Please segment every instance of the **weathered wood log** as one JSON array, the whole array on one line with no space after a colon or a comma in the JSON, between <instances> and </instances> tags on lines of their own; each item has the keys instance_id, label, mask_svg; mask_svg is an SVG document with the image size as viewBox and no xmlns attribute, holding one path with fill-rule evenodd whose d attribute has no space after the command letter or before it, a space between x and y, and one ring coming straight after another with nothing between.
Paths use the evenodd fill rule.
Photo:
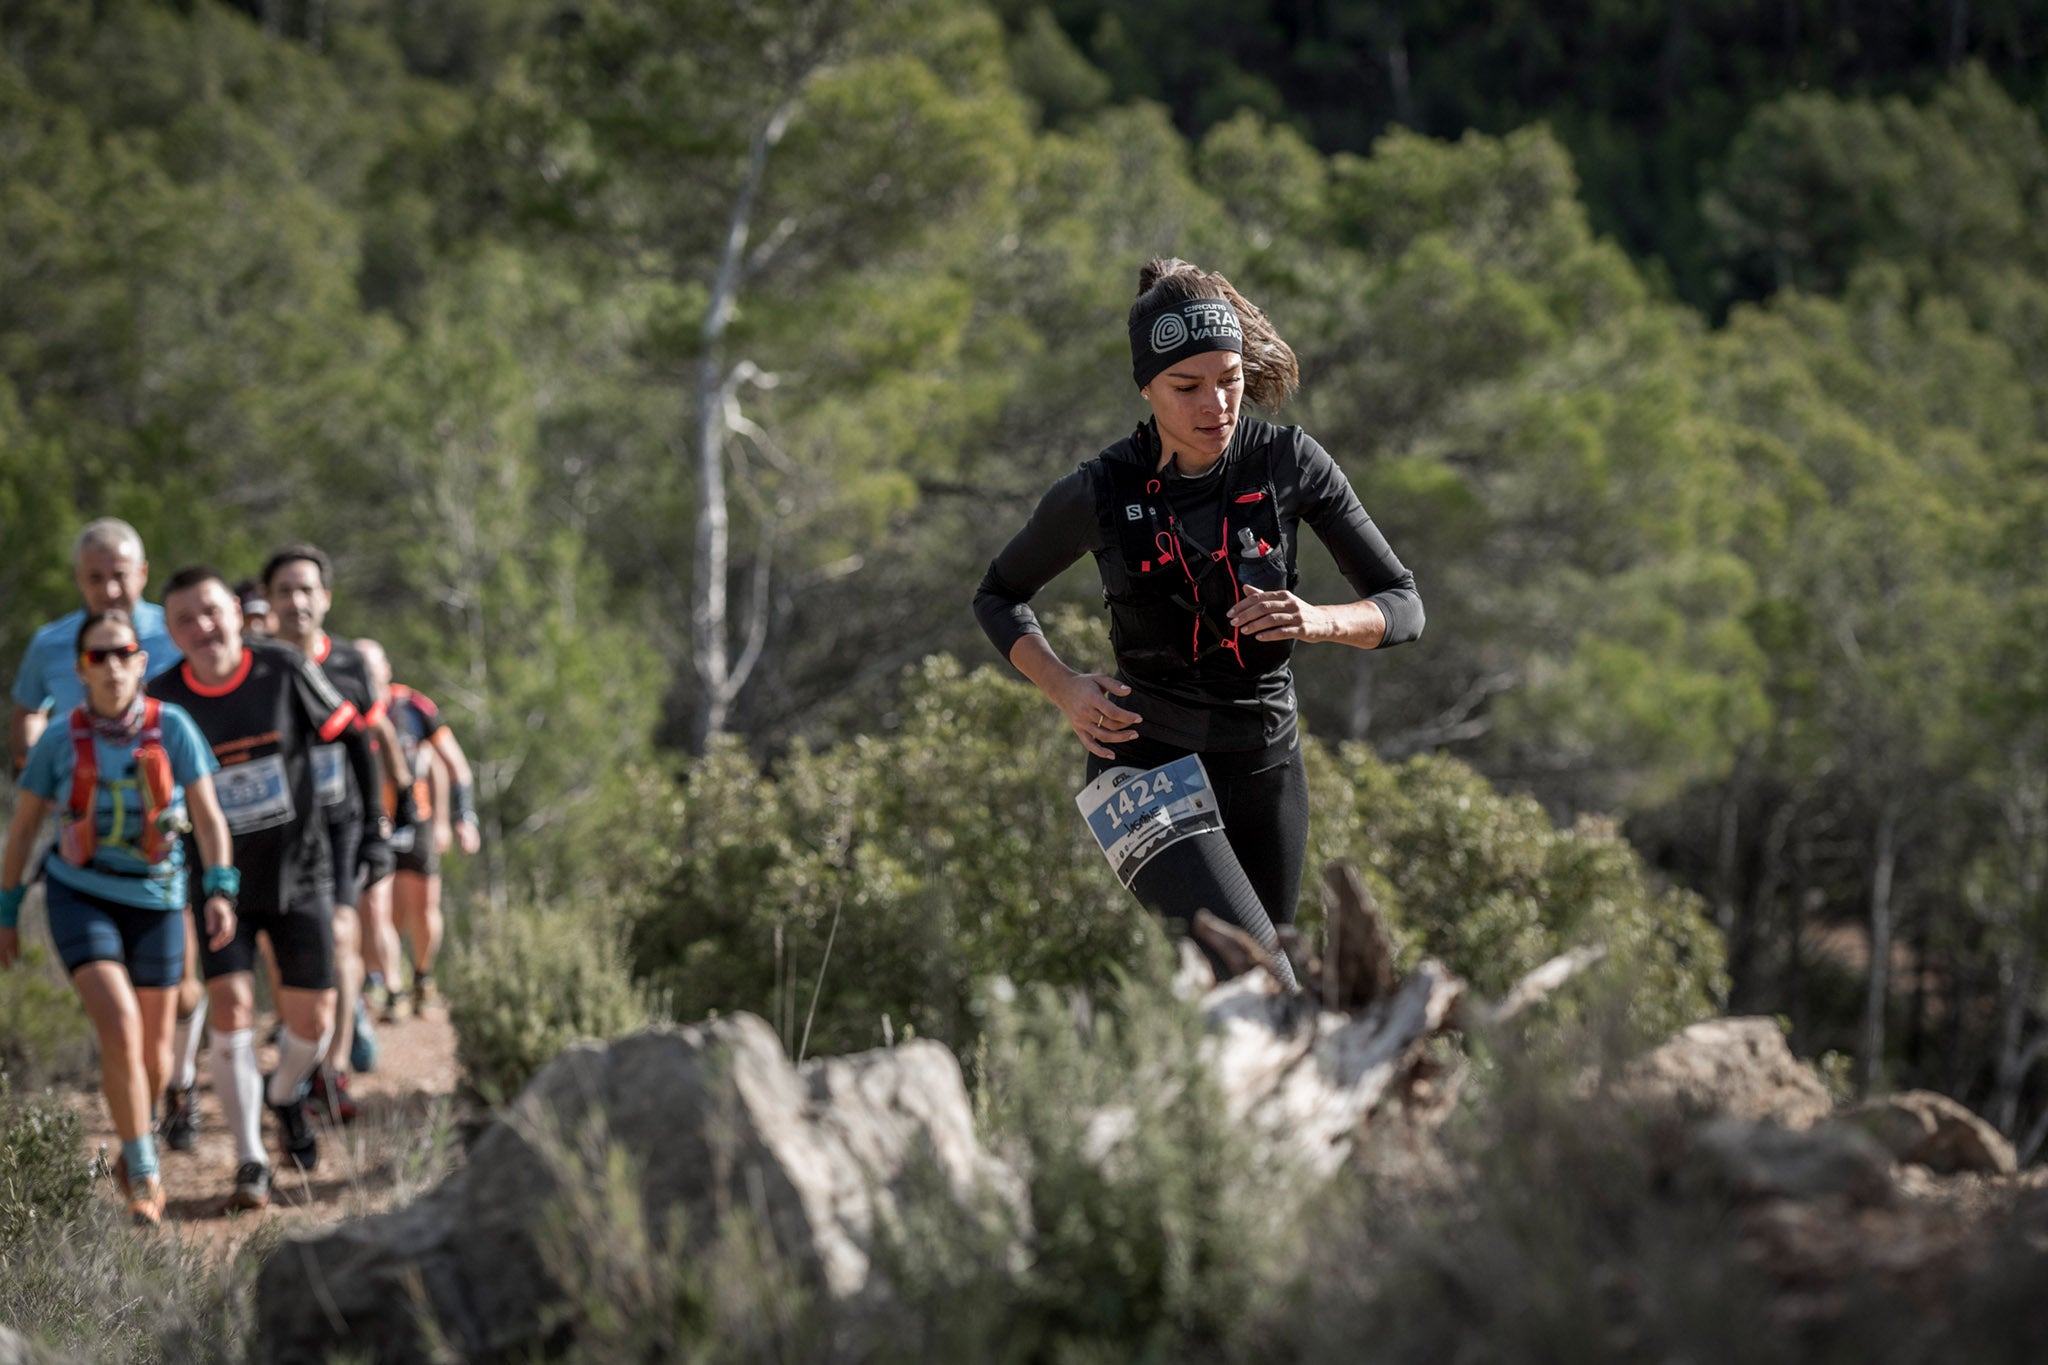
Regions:
<instances>
[{"instance_id":1,"label":"weathered wood log","mask_svg":"<svg viewBox=\"0 0 2048 1365\"><path fill-rule=\"evenodd\" d=\"M1322 955L1320 979L1313 987L1326 1008L1353 1011L1366 1009L1389 995L1395 983L1394 953L1385 920L1356 864L1340 859L1326 865L1323 894L1326 915L1325 950Z\"/></svg>"},{"instance_id":2,"label":"weathered wood log","mask_svg":"<svg viewBox=\"0 0 2048 1365\"><path fill-rule=\"evenodd\" d=\"M1435 961L1424 961L1373 1009L1357 1013L1322 1009L1313 994L1287 996L1264 974L1249 974L1218 986L1201 1003L1209 1033L1204 1046L1231 1112L1275 1145L1294 1151L1313 1169L1327 1173L1348 1158L1369 1116L1384 1102L1396 1101L1427 1040L1449 1024L1465 985Z\"/></svg>"}]
</instances>

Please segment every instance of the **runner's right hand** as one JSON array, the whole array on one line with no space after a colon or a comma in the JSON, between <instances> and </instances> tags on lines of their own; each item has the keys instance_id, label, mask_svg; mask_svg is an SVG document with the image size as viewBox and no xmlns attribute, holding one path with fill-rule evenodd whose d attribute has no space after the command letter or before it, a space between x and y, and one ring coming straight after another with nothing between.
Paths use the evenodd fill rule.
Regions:
<instances>
[{"instance_id":1,"label":"runner's right hand","mask_svg":"<svg viewBox=\"0 0 2048 1365\"><path fill-rule=\"evenodd\" d=\"M236 929L236 912L232 903L225 896L215 895L207 899L203 908L203 917L207 932L207 946L211 951L219 952L234 940Z\"/></svg>"},{"instance_id":2,"label":"runner's right hand","mask_svg":"<svg viewBox=\"0 0 2048 1365\"><path fill-rule=\"evenodd\" d=\"M11 929L0 929L0 969L10 968L19 957L19 930Z\"/></svg>"},{"instance_id":3,"label":"runner's right hand","mask_svg":"<svg viewBox=\"0 0 2048 1365\"><path fill-rule=\"evenodd\" d=\"M1114 697L1129 695L1130 687L1112 675L1075 673L1058 685L1053 700L1090 753L1103 758L1116 757L1107 745L1127 742L1138 737L1134 727L1141 717L1117 704Z\"/></svg>"},{"instance_id":4,"label":"runner's right hand","mask_svg":"<svg viewBox=\"0 0 2048 1365\"><path fill-rule=\"evenodd\" d=\"M392 874L395 866L395 853L381 830L367 830L358 849L357 864L364 888L372 886Z\"/></svg>"},{"instance_id":5,"label":"runner's right hand","mask_svg":"<svg viewBox=\"0 0 2048 1365\"><path fill-rule=\"evenodd\" d=\"M410 788L400 788L397 793L395 805L396 809L392 822L394 830L418 825L422 823L414 794Z\"/></svg>"}]
</instances>

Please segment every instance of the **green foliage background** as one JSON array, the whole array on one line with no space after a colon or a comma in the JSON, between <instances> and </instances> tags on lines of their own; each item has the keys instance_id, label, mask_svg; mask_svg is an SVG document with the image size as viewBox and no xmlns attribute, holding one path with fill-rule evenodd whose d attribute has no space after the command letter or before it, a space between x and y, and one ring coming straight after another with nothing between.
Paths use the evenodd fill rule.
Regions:
<instances>
[{"instance_id":1,"label":"green foliage background","mask_svg":"<svg viewBox=\"0 0 2048 1365\"><path fill-rule=\"evenodd\" d=\"M1287 413L1333 450L1423 586L1429 636L1387 656L1307 649L1298 668L1319 790L1315 852L1367 862L1413 953L1439 952L1491 988L1557 945L1606 940L1655 1024L1716 1006L1787 1014L1803 1051L1860 1050L1867 1075L1956 1093L2034 1148L2048 1107L2035 1041L2048 1035L2048 683L2039 560L2048 458L2048 138L2035 6L1593 5L1549 11L1433 2L1144 6L1113 0L777 0L743 9L702 0L330 0L284 3L4 0L0 18L0 662L71 601L63 547L80 518L113 512L141 527L159 574L201 557L242 573L283 538L312 538L336 555L336 629L381 637L405 680L441 701L477 764L487 853L449 867L457 919L587 903L626 919L636 969L684 1009L762 1007L799 1044L825 936L841 922L811 1048L860 1045L890 1026L967 1040L980 974L1078 985L1132 960L1145 932L1075 839L1067 803L1078 757L1047 708L995 676L964 603L983 566L1049 483L1141 415L1123 377L1121 315L1140 260L1175 253L1224 270L1280 322L1308 379ZM1891 937L1902 967L1857 998L1863 924ZM1049 611L1092 601L1085 569L1047 590ZM726 507L727 558L707 558L701 511ZM1105 658L1071 623L1055 639L1073 657ZM1305 592L1343 591L1312 549ZM711 586L729 590L726 626L702 618ZM710 715L711 681L738 673L727 710Z\"/></svg>"}]
</instances>

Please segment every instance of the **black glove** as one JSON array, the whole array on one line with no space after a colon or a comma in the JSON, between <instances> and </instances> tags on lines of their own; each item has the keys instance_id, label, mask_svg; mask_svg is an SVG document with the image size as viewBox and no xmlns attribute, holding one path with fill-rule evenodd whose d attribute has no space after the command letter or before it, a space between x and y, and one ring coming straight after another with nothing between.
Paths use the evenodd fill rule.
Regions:
<instances>
[{"instance_id":1,"label":"black glove","mask_svg":"<svg viewBox=\"0 0 2048 1365\"><path fill-rule=\"evenodd\" d=\"M412 788L409 786L398 789L395 804L396 808L392 822L394 830L418 825L422 823Z\"/></svg>"},{"instance_id":2,"label":"black glove","mask_svg":"<svg viewBox=\"0 0 2048 1365\"><path fill-rule=\"evenodd\" d=\"M377 830L367 830L358 848L357 865L361 885L366 889L391 875L395 867L395 854L385 834Z\"/></svg>"}]
</instances>

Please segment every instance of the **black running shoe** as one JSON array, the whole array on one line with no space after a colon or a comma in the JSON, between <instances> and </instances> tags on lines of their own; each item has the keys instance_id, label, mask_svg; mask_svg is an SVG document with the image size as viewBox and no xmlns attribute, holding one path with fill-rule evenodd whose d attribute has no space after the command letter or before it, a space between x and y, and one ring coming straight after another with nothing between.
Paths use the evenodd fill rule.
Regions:
<instances>
[{"instance_id":1,"label":"black running shoe","mask_svg":"<svg viewBox=\"0 0 2048 1365\"><path fill-rule=\"evenodd\" d=\"M195 1085L181 1088L173 1086L166 1089L164 1116L159 1126L159 1134L167 1147L173 1150L190 1153L195 1150L201 1123Z\"/></svg>"},{"instance_id":2,"label":"black running shoe","mask_svg":"<svg viewBox=\"0 0 2048 1365\"><path fill-rule=\"evenodd\" d=\"M317 1166L319 1153L318 1140L307 1112L305 1099L303 1093L297 1095L287 1104L268 1104L277 1121L285 1152L302 1171L311 1171ZM267 1093L268 1080L266 1076L265 1085Z\"/></svg>"},{"instance_id":3,"label":"black running shoe","mask_svg":"<svg viewBox=\"0 0 2048 1365\"><path fill-rule=\"evenodd\" d=\"M232 1209L263 1209L270 1201L271 1167L255 1160L241 1163L237 1170L233 1191L227 1204Z\"/></svg>"}]
</instances>

